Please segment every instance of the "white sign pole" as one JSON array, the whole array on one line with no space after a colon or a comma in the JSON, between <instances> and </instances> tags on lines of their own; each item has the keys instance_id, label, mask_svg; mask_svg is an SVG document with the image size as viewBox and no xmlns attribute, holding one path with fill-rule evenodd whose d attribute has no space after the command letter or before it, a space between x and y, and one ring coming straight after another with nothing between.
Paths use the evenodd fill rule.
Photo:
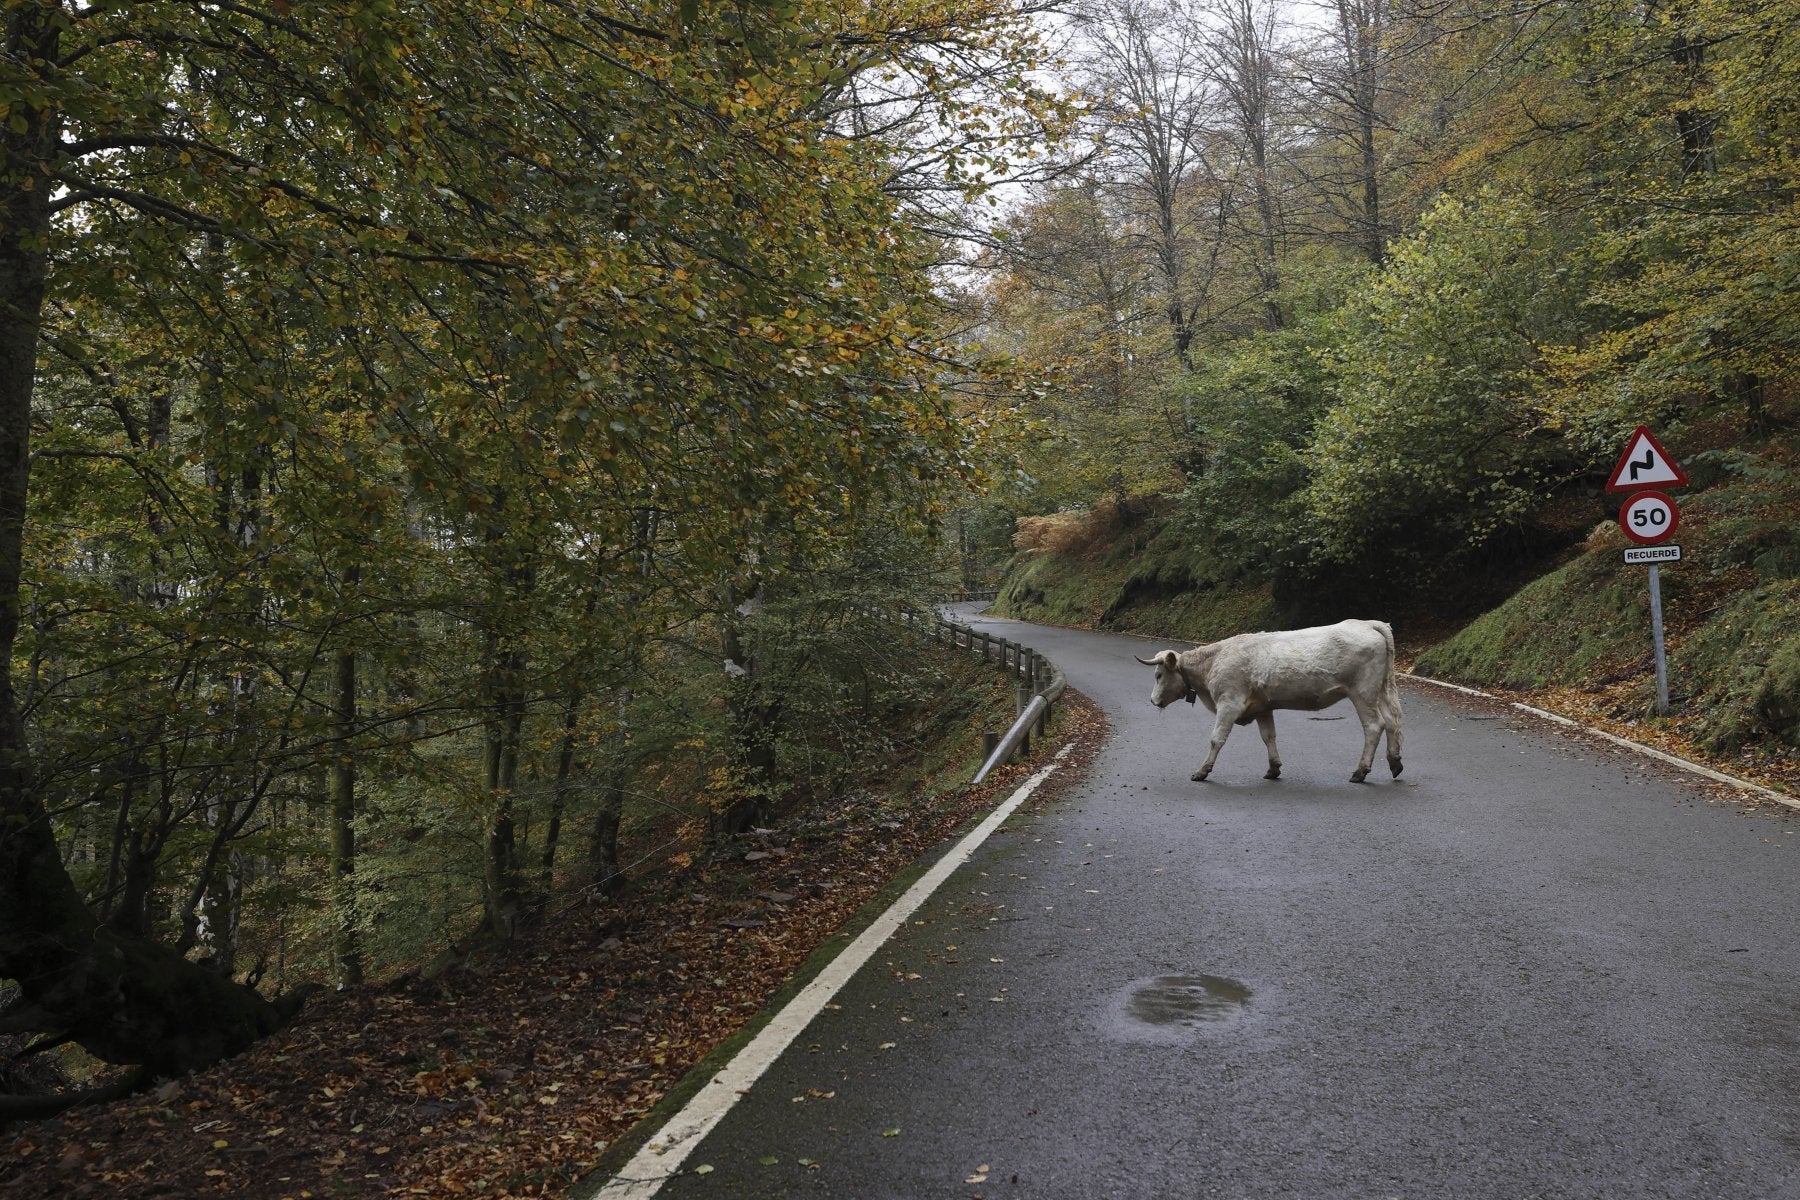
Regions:
<instances>
[{"instance_id":1,"label":"white sign pole","mask_svg":"<svg viewBox=\"0 0 1800 1200\"><path fill-rule=\"evenodd\" d=\"M1670 706L1665 650L1662 608L1660 589L1660 566L1650 562L1648 569L1648 579L1655 661L1658 714L1667 717Z\"/></svg>"},{"instance_id":2,"label":"white sign pole","mask_svg":"<svg viewBox=\"0 0 1800 1200\"><path fill-rule=\"evenodd\" d=\"M1656 676L1658 714L1666 717L1670 708L1660 586L1660 561L1680 561L1680 550L1678 546L1657 547L1674 533L1679 523L1679 509L1672 498L1655 487L1688 485L1688 477L1660 445L1647 426L1639 425L1627 442L1606 484L1606 491L1634 491L1619 512L1620 529L1639 547L1626 551L1626 562L1647 562Z\"/></svg>"}]
</instances>

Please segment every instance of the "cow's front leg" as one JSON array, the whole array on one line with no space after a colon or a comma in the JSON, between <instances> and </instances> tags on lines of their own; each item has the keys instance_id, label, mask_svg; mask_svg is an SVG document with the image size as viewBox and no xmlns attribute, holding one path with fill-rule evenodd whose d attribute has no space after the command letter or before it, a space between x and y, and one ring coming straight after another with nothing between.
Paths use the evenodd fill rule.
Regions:
<instances>
[{"instance_id":1,"label":"cow's front leg","mask_svg":"<svg viewBox=\"0 0 1800 1200\"><path fill-rule=\"evenodd\" d=\"M1218 756L1242 710L1238 708L1221 705L1217 710L1214 728L1211 737L1208 754L1200 769L1191 776L1192 781L1205 781L1210 773Z\"/></svg>"},{"instance_id":2,"label":"cow's front leg","mask_svg":"<svg viewBox=\"0 0 1800 1200\"><path fill-rule=\"evenodd\" d=\"M1269 765L1265 775L1265 779L1274 780L1279 778L1281 771L1281 762L1276 740L1275 724L1272 713L1266 713L1256 718L1259 731L1267 749Z\"/></svg>"}]
</instances>

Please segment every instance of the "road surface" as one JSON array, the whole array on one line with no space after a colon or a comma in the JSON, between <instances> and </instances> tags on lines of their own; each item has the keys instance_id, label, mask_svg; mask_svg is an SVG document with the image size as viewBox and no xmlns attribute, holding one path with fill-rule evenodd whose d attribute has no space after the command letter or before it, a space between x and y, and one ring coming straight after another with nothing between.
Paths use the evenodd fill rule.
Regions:
<instances>
[{"instance_id":1,"label":"road surface","mask_svg":"<svg viewBox=\"0 0 1800 1200\"><path fill-rule=\"evenodd\" d=\"M1361 733L1349 708L1277 715L1284 776L1269 782L1255 726L1236 730L1208 784L1193 783L1211 716L1191 706L1151 707L1144 640L970 618L1047 653L1110 717L1112 736L1081 786L1012 818L888 941L688 1156L657 1195L675 1200L1205 1197L1442 1198L1800 1197L1800 823L1784 810L1746 812L1661 767L1560 734L1546 723L1420 684L1404 685L1406 774L1392 781L1379 754L1370 784L1350 785Z\"/></svg>"}]
</instances>

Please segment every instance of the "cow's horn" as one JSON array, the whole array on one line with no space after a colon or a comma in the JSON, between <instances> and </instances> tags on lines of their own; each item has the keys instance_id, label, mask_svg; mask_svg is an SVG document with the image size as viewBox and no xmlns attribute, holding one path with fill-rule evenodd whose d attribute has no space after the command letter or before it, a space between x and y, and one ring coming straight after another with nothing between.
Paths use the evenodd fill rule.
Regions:
<instances>
[{"instance_id":1,"label":"cow's horn","mask_svg":"<svg viewBox=\"0 0 1800 1200\"><path fill-rule=\"evenodd\" d=\"M1153 659L1147 660L1134 655L1133 657L1139 662L1144 665L1160 665L1160 659Z\"/></svg>"}]
</instances>

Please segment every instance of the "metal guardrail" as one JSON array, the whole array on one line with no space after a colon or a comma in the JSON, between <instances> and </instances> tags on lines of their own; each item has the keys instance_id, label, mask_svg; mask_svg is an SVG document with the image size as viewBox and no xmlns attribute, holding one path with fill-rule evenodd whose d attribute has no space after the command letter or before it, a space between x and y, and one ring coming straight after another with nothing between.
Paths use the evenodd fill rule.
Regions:
<instances>
[{"instance_id":1,"label":"metal guardrail","mask_svg":"<svg viewBox=\"0 0 1800 1200\"><path fill-rule=\"evenodd\" d=\"M928 615L909 611L904 615L909 624L927 623L928 636L934 641L981 656L985 662L996 663L1018 679L1017 718L1006 734L999 738L971 782L980 783L996 767L1018 753L1028 752L1031 735L1043 735L1052 707L1068 687L1063 672L1048 659L1026 645L946 620L937 614Z\"/></svg>"}]
</instances>

